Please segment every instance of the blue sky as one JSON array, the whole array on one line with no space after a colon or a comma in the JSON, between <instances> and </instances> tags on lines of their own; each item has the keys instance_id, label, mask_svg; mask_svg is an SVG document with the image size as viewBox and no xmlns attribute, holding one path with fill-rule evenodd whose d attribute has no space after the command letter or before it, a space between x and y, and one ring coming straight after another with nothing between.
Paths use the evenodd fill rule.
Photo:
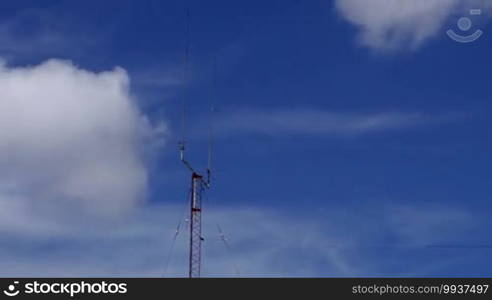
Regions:
<instances>
[{"instance_id":1,"label":"blue sky","mask_svg":"<svg viewBox=\"0 0 492 300\"><path fill-rule=\"evenodd\" d=\"M4 85L2 110L23 112L22 103L45 103L32 114L34 128L11 116L5 122L12 134L3 134L3 153L0 192L0 206L7 209L0 224L0 276L162 276L174 228L182 215L189 175L178 160L177 142L180 138L180 113L183 97L189 97L188 156L198 168L206 164L208 106L214 94L214 61L217 61L214 172L214 185L205 202L205 276L235 276L235 265L243 276L490 276L489 256L491 252L489 188L490 152L490 65L489 4L479 1L407 1L400 5L384 0L290 1L132 1L5 1L0 4L0 56L5 62L0 80ZM471 17L476 28L485 31L481 39L467 45L454 42L444 33L447 29L458 31L456 20L478 6L483 15ZM186 275L186 232L181 233L167 274L178 276ZM190 12L190 80L182 78L187 7ZM233 250L229 254L218 239L217 223L225 230ZM25 84L36 92L22 93ZM32 142L32 136L39 137L39 143Z\"/></svg>"}]
</instances>

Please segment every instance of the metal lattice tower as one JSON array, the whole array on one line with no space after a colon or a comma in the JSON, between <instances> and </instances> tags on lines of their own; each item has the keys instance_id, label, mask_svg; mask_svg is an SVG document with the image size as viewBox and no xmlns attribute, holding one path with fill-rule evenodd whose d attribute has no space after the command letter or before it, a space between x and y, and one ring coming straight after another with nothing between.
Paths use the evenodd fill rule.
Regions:
<instances>
[{"instance_id":1,"label":"metal lattice tower","mask_svg":"<svg viewBox=\"0 0 492 300\"><path fill-rule=\"evenodd\" d=\"M192 278L200 277L201 265L201 243L203 239L201 232L201 214L202 210L201 205L202 195L204 184L202 176L194 172L192 174L192 181L190 203L190 232L189 267L189 277Z\"/></svg>"},{"instance_id":2,"label":"metal lattice tower","mask_svg":"<svg viewBox=\"0 0 492 300\"><path fill-rule=\"evenodd\" d=\"M183 163L192 174L191 178L190 197L190 228L189 260L189 278L195 278L200 277L201 269L201 244L204 239L203 238L201 232L202 198L203 193L205 188L210 188L210 181L211 175L210 166L206 169L208 179L204 180L204 177L196 172L185 158L184 154L185 150L185 142L181 140L180 145L181 160Z\"/></svg>"}]
</instances>

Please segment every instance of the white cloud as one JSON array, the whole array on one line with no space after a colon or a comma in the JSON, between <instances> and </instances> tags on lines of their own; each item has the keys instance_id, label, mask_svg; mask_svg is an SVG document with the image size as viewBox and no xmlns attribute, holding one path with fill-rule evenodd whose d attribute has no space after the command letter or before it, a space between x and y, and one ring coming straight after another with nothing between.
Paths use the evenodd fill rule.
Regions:
<instances>
[{"instance_id":1,"label":"white cloud","mask_svg":"<svg viewBox=\"0 0 492 300\"><path fill-rule=\"evenodd\" d=\"M490 9L489 5L483 6L482 1L472 0L336 0L335 4L337 10L343 18L355 25L359 31L358 39L361 44L370 48L383 51L400 49L401 48L416 48L429 39L434 37L440 33L444 34L443 27L444 23L453 13L460 12L462 8L482 8L486 10Z\"/></svg>"},{"instance_id":2,"label":"white cloud","mask_svg":"<svg viewBox=\"0 0 492 300\"><path fill-rule=\"evenodd\" d=\"M35 221L39 218L52 219L58 209L61 213L59 217L73 221L85 214L112 216L127 211L145 198L147 174L142 155L142 143L149 143L157 140L164 127L153 128L137 108L129 92L129 79L126 72L121 68L99 73L95 73L78 68L69 62L60 60L50 60L36 66L11 68L2 63L0 68L0 230L11 227L38 229ZM58 230L53 219L51 229Z\"/></svg>"}]
</instances>

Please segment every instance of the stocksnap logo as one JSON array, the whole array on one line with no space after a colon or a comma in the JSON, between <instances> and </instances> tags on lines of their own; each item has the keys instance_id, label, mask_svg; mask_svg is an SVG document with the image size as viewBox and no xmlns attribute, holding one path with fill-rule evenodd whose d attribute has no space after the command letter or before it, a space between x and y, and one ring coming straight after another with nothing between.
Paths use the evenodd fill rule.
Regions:
<instances>
[{"instance_id":1,"label":"stocksnap logo","mask_svg":"<svg viewBox=\"0 0 492 300\"><path fill-rule=\"evenodd\" d=\"M21 292L18 290L16 290L16 286L19 282L18 281L14 281L14 284L10 284L7 289L3 291L5 295L9 296L11 297L16 296Z\"/></svg>"}]
</instances>

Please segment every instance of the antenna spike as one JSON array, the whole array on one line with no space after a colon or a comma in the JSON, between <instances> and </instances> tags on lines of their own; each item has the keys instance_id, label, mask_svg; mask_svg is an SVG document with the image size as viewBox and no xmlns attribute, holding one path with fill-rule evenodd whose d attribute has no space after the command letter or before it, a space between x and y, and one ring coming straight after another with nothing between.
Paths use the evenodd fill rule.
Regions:
<instances>
[{"instance_id":1,"label":"antenna spike","mask_svg":"<svg viewBox=\"0 0 492 300\"><path fill-rule=\"evenodd\" d=\"M189 63L190 41L190 14L189 9L186 9L186 17L185 40L184 67L184 82L186 86L185 91L183 98L182 105L182 139L178 143L179 150L180 154L180 159L187 168L193 173L195 172L191 165L185 158L186 143L187 115L187 107L189 94L188 90L189 78Z\"/></svg>"},{"instance_id":2,"label":"antenna spike","mask_svg":"<svg viewBox=\"0 0 492 300\"><path fill-rule=\"evenodd\" d=\"M188 89L189 81L189 69L190 59L189 55L190 51L190 14L189 9L186 9L186 15L185 42L184 65L184 72L183 77L184 83L186 87L184 96L183 96L182 119L182 138L183 146L186 140L187 118L187 109L189 93Z\"/></svg>"},{"instance_id":3,"label":"antenna spike","mask_svg":"<svg viewBox=\"0 0 492 300\"><path fill-rule=\"evenodd\" d=\"M208 151L207 174L207 182L210 187L211 182L212 164L213 155L214 133L215 109L215 105L217 97L217 92L218 88L217 83L218 61L216 56L214 60L213 73L213 86L212 95L210 99L209 106L209 118L210 118L209 122Z\"/></svg>"}]
</instances>

